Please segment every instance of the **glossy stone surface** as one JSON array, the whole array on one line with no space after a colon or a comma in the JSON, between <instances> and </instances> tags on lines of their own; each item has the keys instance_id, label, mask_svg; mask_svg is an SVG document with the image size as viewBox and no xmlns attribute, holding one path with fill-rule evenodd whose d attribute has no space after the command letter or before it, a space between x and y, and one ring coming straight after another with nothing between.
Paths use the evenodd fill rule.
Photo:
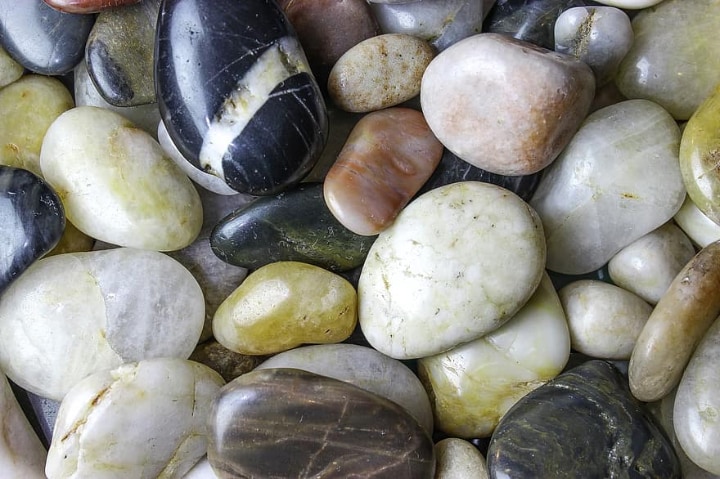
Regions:
<instances>
[{"instance_id":1,"label":"glossy stone surface","mask_svg":"<svg viewBox=\"0 0 720 479\"><path fill-rule=\"evenodd\" d=\"M214 253L228 263L252 269L277 261L299 261L317 265L335 271L346 271L362 265L375 238L361 236L353 233L338 222L326 206L323 196L323 184L316 183L302 185L276 197L259 198L220 221L213 231L210 240Z\"/></svg>"},{"instance_id":2,"label":"glossy stone surface","mask_svg":"<svg viewBox=\"0 0 720 479\"><path fill-rule=\"evenodd\" d=\"M588 112L594 94L595 84L593 72L586 64L568 55L559 54L500 34L482 33L460 41L438 55L427 68L423 76L420 97L425 118L438 139L457 156L473 165L491 172L506 175L523 175L538 172L550 164L567 144ZM516 82L508 81L507 71L520 80Z\"/></svg>"},{"instance_id":3,"label":"glossy stone surface","mask_svg":"<svg viewBox=\"0 0 720 479\"><path fill-rule=\"evenodd\" d=\"M222 178L236 191L257 195L275 194L300 181L315 164L324 146L327 133L327 115L322 97L300 45L282 11L274 1L238 2L231 0L192 0L188 1L167 1L162 4L157 30L155 79L161 114L170 136L182 154L197 167Z\"/></svg>"},{"instance_id":4,"label":"glossy stone surface","mask_svg":"<svg viewBox=\"0 0 720 479\"><path fill-rule=\"evenodd\" d=\"M421 113L412 109L395 107L371 113L362 118L351 132L343 149L326 176L323 189L325 201L332 214L346 227L357 234L368 236L376 235L389 226L404 207L428 179L441 159L443 146L435 137Z\"/></svg>"},{"instance_id":5,"label":"glossy stone surface","mask_svg":"<svg viewBox=\"0 0 720 479\"><path fill-rule=\"evenodd\" d=\"M689 197L686 197L685 201L674 217L676 223L695 244L702 248L715 241L720 240L720 226L709 218L699 210Z\"/></svg>"},{"instance_id":6,"label":"glossy stone surface","mask_svg":"<svg viewBox=\"0 0 720 479\"><path fill-rule=\"evenodd\" d=\"M525 396L505 416L493 435L486 455L491 478L520 477L545 477L564 478L587 477L672 478L680 478L679 464L672 447L659 427L645 410L629 393L625 377L608 362L593 360L576 367Z\"/></svg>"},{"instance_id":7,"label":"glossy stone surface","mask_svg":"<svg viewBox=\"0 0 720 479\"><path fill-rule=\"evenodd\" d=\"M43 180L27 170L4 166L0 166L0 240L0 294L35 261L48 252L58 243L65 227L65 218L63 208L58 196Z\"/></svg>"},{"instance_id":8,"label":"glossy stone surface","mask_svg":"<svg viewBox=\"0 0 720 479\"><path fill-rule=\"evenodd\" d=\"M41 0L30 0L19 2L15 0L1 0L0 5L0 43L12 57L30 71L46 75L58 75L69 72L83 59L86 41L95 19L88 15L66 14L52 8Z\"/></svg>"},{"instance_id":9,"label":"glossy stone surface","mask_svg":"<svg viewBox=\"0 0 720 479\"><path fill-rule=\"evenodd\" d=\"M143 0L43 0L49 5L58 10L69 13L96 13L106 9L109 9L139 3Z\"/></svg>"},{"instance_id":10,"label":"glossy stone surface","mask_svg":"<svg viewBox=\"0 0 720 479\"><path fill-rule=\"evenodd\" d=\"M19 79L24 74L24 67L11 58L4 48L0 47L0 87L3 87Z\"/></svg>"},{"instance_id":11,"label":"glossy stone surface","mask_svg":"<svg viewBox=\"0 0 720 479\"><path fill-rule=\"evenodd\" d=\"M78 383L64 398L59 410L46 467L47 479L65 479L84 477L103 479L122 477L145 479L182 477L205 454L208 442L206 425L212 401L224 383L219 375L207 367L191 361L173 358L160 358L125 364L115 369L99 372Z\"/></svg>"},{"instance_id":12,"label":"glossy stone surface","mask_svg":"<svg viewBox=\"0 0 720 479\"><path fill-rule=\"evenodd\" d=\"M154 45L155 31L161 0L146 0L138 4L105 11L99 14L87 41L85 56L88 71L93 82L104 99L113 105L127 107L155 103L154 66Z\"/></svg>"},{"instance_id":13,"label":"glossy stone surface","mask_svg":"<svg viewBox=\"0 0 720 479\"><path fill-rule=\"evenodd\" d=\"M485 459L478 449L470 442L457 438L448 438L437 442L435 445L435 451L437 462L435 479L488 479L488 473Z\"/></svg>"},{"instance_id":14,"label":"glossy stone surface","mask_svg":"<svg viewBox=\"0 0 720 479\"><path fill-rule=\"evenodd\" d=\"M430 479L434 477L435 461L432 441L420 425L400 406L374 394L341 381L294 369L269 369L248 373L225 386L214 401L209 420L209 434L208 459L220 478L250 477L345 478L355 475L369 478L392 477L398 479Z\"/></svg>"},{"instance_id":15,"label":"glossy stone surface","mask_svg":"<svg viewBox=\"0 0 720 479\"><path fill-rule=\"evenodd\" d=\"M379 351L397 359L406 359L430 356L477 338L501 326L530 298L540 282L545 264L545 243L539 218L529 206L513 193L497 186L479 182L460 182L435 189L415 199L403 210L392 225L380 234L370 250L359 280L359 321L366 339Z\"/></svg>"}]
</instances>

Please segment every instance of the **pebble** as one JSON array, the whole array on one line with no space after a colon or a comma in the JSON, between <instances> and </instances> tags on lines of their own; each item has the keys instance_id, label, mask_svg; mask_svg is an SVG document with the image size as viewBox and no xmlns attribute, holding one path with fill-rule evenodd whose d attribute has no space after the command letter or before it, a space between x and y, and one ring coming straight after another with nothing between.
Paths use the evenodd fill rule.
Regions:
<instances>
[{"instance_id":1,"label":"pebble","mask_svg":"<svg viewBox=\"0 0 720 479\"><path fill-rule=\"evenodd\" d=\"M342 109L351 112L369 112L398 105L420 94L420 86L424 71L434 56L434 50L428 43L411 35L403 34L383 34L360 42L345 53L334 65L328 78L328 92L334 103Z\"/></svg>"},{"instance_id":2,"label":"pebble","mask_svg":"<svg viewBox=\"0 0 720 479\"><path fill-rule=\"evenodd\" d=\"M673 118L661 106L646 100L629 100L603 108L589 115L568 146L559 157L545 172L538 188L530 202L542 219L547 241L548 254L547 269L561 273L575 275L591 272L606 264L621 249L667 222L681 206L686 194L677 159L680 136L679 130ZM614 221L598 221L611 216Z\"/></svg>"},{"instance_id":3,"label":"pebble","mask_svg":"<svg viewBox=\"0 0 720 479\"><path fill-rule=\"evenodd\" d=\"M621 250L609 261L608 268L610 277L615 284L638 295L647 302L654 305L658 302L680 270L688 263L695 254L695 250L690 240L681 229L672 223L666 224L642 237Z\"/></svg>"},{"instance_id":4,"label":"pebble","mask_svg":"<svg viewBox=\"0 0 720 479\"><path fill-rule=\"evenodd\" d=\"M81 13L85 14L92 13L97 13L104 10L139 3L143 0L44 0L45 3L58 10L68 13Z\"/></svg>"},{"instance_id":5,"label":"pebble","mask_svg":"<svg viewBox=\"0 0 720 479\"><path fill-rule=\"evenodd\" d=\"M52 442L49 449L46 469L47 479L64 479L84 477L101 478L131 477L141 479L152 479L160 477L175 478L183 477L206 453L208 441L206 423L210 416L211 402L225 382L218 374L205 366L190 361L174 358L158 358L123 365L115 369L98 372L79 383L65 396L59 410Z\"/></svg>"},{"instance_id":6,"label":"pebble","mask_svg":"<svg viewBox=\"0 0 720 479\"><path fill-rule=\"evenodd\" d=\"M446 438L435 443L435 454L437 459L436 468L435 479L487 479L489 478L485 459L478 449L471 443L462 439L456 438Z\"/></svg>"},{"instance_id":7,"label":"pebble","mask_svg":"<svg viewBox=\"0 0 720 479\"><path fill-rule=\"evenodd\" d=\"M363 267L358 286L359 304L359 321L364 335L375 349L397 359L419 358L441 353L459 344L473 340L496 329L512 317L531 296L540 282L545 264L545 244L540 220L532 209L514 193L497 186L479 182L460 182L435 189L417 198L403 210L392 225L380 234L371 248Z\"/></svg>"},{"instance_id":8,"label":"pebble","mask_svg":"<svg viewBox=\"0 0 720 479\"><path fill-rule=\"evenodd\" d=\"M192 468L182 479L216 479L219 477L214 471L207 458L203 458L197 463Z\"/></svg>"},{"instance_id":9,"label":"pebble","mask_svg":"<svg viewBox=\"0 0 720 479\"><path fill-rule=\"evenodd\" d=\"M422 79L421 102L425 117L432 130L445 147L462 159L480 168L503 175L523 175L537 172L549 165L568 143L588 112L594 93L595 84L592 70L584 63L568 55L559 54L500 34L482 33L460 41L438 55L428 66ZM510 73L519 81L510 81Z\"/></svg>"},{"instance_id":10,"label":"pebble","mask_svg":"<svg viewBox=\"0 0 720 479\"><path fill-rule=\"evenodd\" d=\"M429 178L441 159L443 147L433 134L421 113L412 109L394 107L371 113L362 118L351 132L343 149L325 177L323 192L326 204L336 219L352 232L366 236L374 236L388 227L400 212Z\"/></svg>"},{"instance_id":11,"label":"pebble","mask_svg":"<svg viewBox=\"0 0 720 479\"><path fill-rule=\"evenodd\" d=\"M198 236L202 222L202 206L198 195L191 182L164 153L158 143L149 135L118 114L100 108L85 106L67 111L54 121L44 137L40 158L41 168L45 178L61 197L68 219L79 229L90 236L114 245L164 251L179 249L188 245Z\"/></svg>"},{"instance_id":12,"label":"pebble","mask_svg":"<svg viewBox=\"0 0 720 479\"><path fill-rule=\"evenodd\" d=\"M673 218L675 222L688 236L693 242L701 248L706 246L715 241L720 240L720 226L701 212L688 196L681 207Z\"/></svg>"},{"instance_id":13,"label":"pebble","mask_svg":"<svg viewBox=\"0 0 720 479\"><path fill-rule=\"evenodd\" d=\"M349 337L357 324L357 295L351 284L341 277L320 267L298 262L277 262L265 266L251 273L240 285L218 308L213 319L213 333L218 342L233 351L244 354L269 354L287 350L305 343L328 343L341 342Z\"/></svg>"},{"instance_id":14,"label":"pebble","mask_svg":"<svg viewBox=\"0 0 720 479\"><path fill-rule=\"evenodd\" d=\"M252 372L238 378L224 387L214 401L208 423L208 460L218 476L225 479L240 477L295 477L301 479L317 477L393 477L399 479L430 479L434 477L435 461L432 442L423 428L399 405L365 390L338 380L295 369L267 369Z\"/></svg>"},{"instance_id":15,"label":"pebble","mask_svg":"<svg viewBox=\"0 0 720 479\"><path fill-rule=\"evenodd\" d=\"M123 248L59 255L38 260L4 292L0 300L0 366L13 382L40 396L59 400L79 381L96 371L118 367L121 363L153 357L188 357L194 349L201 331L204 317L202 292L191 274L177 262L161 253Z\"/></svg>"},{"instance_id":16,"label":"pebble","mask_svg":"<svg viewBox=\"0 0 720 479\"><path fill-rule=\"evenodd\" d=\"M188 359L205 365L209 367L220 374L227 383L242 375L251 371L260 365L266 358L266 356L254 355L246 355L234 352L228 349L213 339L210 339L198 345Z\"/></svg>"},{"instance_id":17,"label":"pebble","mask_svg":"<svg viewBox=\"0 0 720 479\"><path fill-rule=\"evenodd\" d=\"M606 5L610 5L619 8L632 10L652 7L658 4L664 0L594 0L598 3Z\"/></svg>"},{"instance_id":18,"label":"pebble","mask_svg":"<svg viewBox=\"0 0 720 479\"><path fill-rule=\"evenodd\" d=\"M14 60L7 52L4 48L0 47L0 88L4 87L17 80L24 74L24 67Z\"/></svg>"}]
</instances>

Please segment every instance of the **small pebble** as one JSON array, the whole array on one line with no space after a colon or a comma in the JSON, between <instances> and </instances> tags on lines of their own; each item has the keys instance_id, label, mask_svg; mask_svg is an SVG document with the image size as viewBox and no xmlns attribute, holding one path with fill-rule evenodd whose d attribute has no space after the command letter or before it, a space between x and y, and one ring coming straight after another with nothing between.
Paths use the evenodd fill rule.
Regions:
<instances>
[{"instance_id":1,"label":"small pebble","mask_svg":"<svg viewBox=\"0 0 720 479\"><path fill-rule=\"evenodd\" d=\"M677 224L693 242L701 248L706 246L720 239L720 226L702 213L692 201L690 197L687 196L682 206L675 215L674 219Z\"/></svg>"},{"instance_id":2,"label":"small pebble","mask_svg":"<svg viewBox=\"0 0 720 479\"><path fill-rule=\"evenodd\" d=\"M447 438L439 441L435 445L435 453L437 460L436 466L435 479L489 479L485 458L472 443L458 438Z\"/></svg>"},{"instance_id":3,"label":"small pebble","mask_svg":"<svg viewBox=\"0 0 720 479\"><path fill-rule=\"evenodd\" d=\"M17 80L24 74L24 67L15 61L7 52L4 48L0 47L0 87L4 87Z\"/></svg>"}]
</instances>

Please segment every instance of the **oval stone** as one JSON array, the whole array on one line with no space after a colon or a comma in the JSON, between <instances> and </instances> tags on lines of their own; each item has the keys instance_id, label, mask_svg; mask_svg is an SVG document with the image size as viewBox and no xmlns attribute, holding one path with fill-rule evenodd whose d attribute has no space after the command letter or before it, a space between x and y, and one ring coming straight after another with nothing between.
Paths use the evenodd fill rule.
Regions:
<instances>
[{"instance_id":1,"label":"oval stone","mask_svg":"<svg viewBox=\"0 0 720 479\"><path fill-rule=\"evenodd\" d=\"M485 459L478 449L470 442L457 438L447 438L439 441L435 445L435 453L437 460L435 479L488 479L488 473Z\"/></svg>"},{"instance_id":2,"label":"oval stone","mask_svg":"<svg viewBox=\"0 0 720 479\"><path fill-rule=\"evenodd\" d=\"M364 335L374 348L385 354L398 359L418 358L438 354L459 344L473 340L497 328L510 319L531 296L540 282L545 264L545 243L540 221L533 209L510 191L497 186L479 182L460 182L435 189L417 198L403 210L392 225L380 234L370 250L359 280L359 319Z\"/></svg>"},{"instance_id":3,"label":"oval stone","mask_svg":"<svg viewBox=\"0 0 720 479\"><path fill-rule=\"evenodd\" d=\"M115 245L162 251L180 249L190 244L198 236L202 223L202 208L199 196L191 182L165 154L157 142L149 135L118 114L101 108L85 106L75 108L64 113L51 125L43 141L40 162L45 179L55 188L62 200L68 218L78 229L95 238Z\"/></svg>"},{"instance_id":4,"label":"oval stone","mask_svg":"<svg viewBox=\"0 0 720 479\"><path fill-rule=\"evenodd\" d=\"M720 239L720 226L701 212L688 196L680 209L673 218L678 226L684 231L693 242L701 248L706 246Z\"/></svg>"},{"instance_id":5,"label":"oval stone","mask_svg":"<svg viewBox=\"0 0 720 479\"><path fill-rule=\"evenodd\" d=\"M205 453L208 441L206 424L212 401L224 383L219 375L204 365L177 358L158 358L123 365L115 369L96 373L79 383L65 396L58 412L53 438L48 453L46 472L48 479L67 479L80 477L107 478L127 477L146 479L183 477Z\"/></svg>"},{"instance_id":6,"label":"oval stone","mask_svg":"<svg viewBox=\"0 0 720 479\"><path fill-rule=\"evenodd\" d=\"M213 331L215 339L229 349L244 354L269 354L287 350L304 343L331 343L346 340L355 328L357 320L357 295L351 284L341 277L319 267L297 262L277 262L265 266L250 274L242 283L218 308L213 319Z\"/></svg>"},{"instance_id":7,"label":"oval stone","mask_svg":"<svg viewBox=\"0 0 720 479\"><path fill-rule=\"evenodd\" d=\"M209 436L208 459L219 477L225 479L240 477L290 477L305 479L322 476L328 478L367 477L393 477L399 479L430 479L434 478L435 460L432 441L423 428L401 406L365 390L338 380L295 369L269 369L251 372L236 379L221 389L213 404L209 420Z\"/></svg>"},{"instance_id":8,"label":"oval stone","mask_svg":"<svg viewBox=\"0 0 720 479\"><path fill-rule=\"evenodd\" d=\"M390 108L368 114L360 120L350 134L344 147L325 178L323 191L326 204L334 216L347 228L357 234L368 236L376 235L389 226L399 213L429 178L441 159L443 146L435 137L420 112L407 108Z\"/></svg>"},{"instance_id":9,"label":"oval stone","mask_svg":"<svg viewBox=\"0 0 720 479\"><path fill-rule=\"evenodd\" d=\"M587 65L571 56L557 53L499 34L483 33L462 40L439 54L428 66L422 79L421 98L422 108L428 123L439 140L458 157L480 168L503 175L521 175L535 173L549 165L568 143L589 110L595 91L594 75Z\"/></svg>"},{"instance_id":10,"label":"oval stone","mask_svg":"<svg viewBox=\"0 0 720 479\"><path fill-rule=\"evenodd\" d=\"M60 400L76 382L97 371L117 367L123 362L155 357L189 357L199 339L204 319L204 304L201 290L191 274L177 262L161 253L123 248L102 251L57 255L37 261L5 291L0 299L0 365L12 381L39 396Z\"/></svg>"},{"instance_id":11,"label":"oval stone","mask_svg":"<svg viewBox=\"0 0 720 479\"><path fill-rule=\"evenodd\" d=\"M354 112L368 112L394 106L411 99L420 93L420 86L423 73L434 56L434 50L428 43L411 35L399 34L385 34L370 38L359 43L346 52L333 66L328 81L328 91L334 103L344 110Z\"/></svg>"}]
</instances>

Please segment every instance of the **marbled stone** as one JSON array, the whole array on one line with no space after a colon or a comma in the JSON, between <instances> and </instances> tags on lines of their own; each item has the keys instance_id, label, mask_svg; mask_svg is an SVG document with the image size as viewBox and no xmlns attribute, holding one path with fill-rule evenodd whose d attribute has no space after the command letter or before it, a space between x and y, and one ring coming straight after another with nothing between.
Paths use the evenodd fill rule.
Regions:
<instances>
[{"instance_id":1,"label":"marbled stone","mask_svg":"<svg viewBox=\"0 0 720 479\"><path fill-rule=\"evenodd\" d=\"M12 381L37 395L60 400L76 382L97 371L117 367L123 362L139 360L152 357L188 357L196 345L204 319L202 292L191 274L177 262L161 253L124 248L59 255L39 260L5 290L0 301L0 366Z\"/></svg>"},{"instance_id":2,"label":"marbled stone","mask_svg":"<svg viewBox=\"0 0 720 479\"><path fill-rule=\"evenodd\" d=\"M674 217L676 223L688 236L693 242L701 248L720 239L720 226L709 218L699 210L689 197L686 197L685 201Z\"/></svg>"},{"instance_id":3,"label":"marbled stone","mask_svg":"<svg viewBox=\"0 0 720 479\"><path fill-rule=\"evenodd\" d=\"M359 319L364 335L373 347L385 354L398 359L420 358L440 353L460 344L473 340L496 329L512 317L531 296L540 283L545 263L545 244L540 221L534 210L512 192L497 186L479 182L460 182L435 189L415 199L400 214L392 225L380 234L370 250L359 280Z\"/></svg>"},{"instance_id":4,"label":"marbled stone","mask_svg":"<svg viewBox=\"0 0 720 479\"><path fill-rule=\"evenodd\" d=\"M0 42L6 51L19 63L32 72L48 75L58 75L69 72L83 59L86 41L95 20L93 16L63 13L52 8L41 0L28 0L20 2L13 0L1 0L0 5Z\"/></svg>"},{"instance_id":5,"label":"marbled stone","mask_svg":"<svg viewBox=\"0 0 720 479\"><path fill-rule=\"evenodd\" d=\"M462 439L456 438L447 438L439 441L435 444L436 466L436 472L435 479L488 479L488 473L485 459L478 449L471 443Z\"/></svg>"},{"instance_id":6,"label":"marbled stone","mask_svg":"<svg viewBox=\"0 0 720 479\"><path fill-rule=\"evenodd\" d=\"M559 54L500 34L482 33L462 40L439 54L428 66L422 79L421 96L422 108L428 123L439 140L458 157L480 168L503 175L521 175L535 173L548 166L568 143L589 110L594 93L594 74L586 64L568 55ZM509 81L509 72L520 81Z\"/></svg>"},{"instance_id":7,"label":"marbled stone","mask_svg":"<svg viewBox=\"0 0 720 479\"><path fill-rule=\"evenodd\" d=\"M257 195L276 194L301 180L312 168L324 147L327 131L327 115L322 97L298 40L280 7L273 1L236 2L232 0L163 1L157 29L155 80L161 114L170 136L181 153L197 167L222 178L236 191Z\"/></svg>"},{"instance_id":8,"label":"marbled stone","mask_svg":"<svg viewBox=\"0 0 720 479\"><path fill-rule=\"evenodd\" d=\"M335 271L346 271L362 265L375 238L356 235L339 223L326 206L323 196L323 184L303 184L276 197L259 198L220 221L212 232L210 240L213 251L221 259L231 264L253 269L277 261L298 261L316 265Z\"/></svg>"},{"instance_id":9,"label":"marbled stone","mask_svg":"<svg viewBox=\"0 0 720 479\"><path fill-rule=\"evenodd\" d=\"M305 343L330 343L341 342L349 337L357 324L357 294L351 284L341 277L320 267L298 262L283 261L266 265L251 273L240 285L218 308L213 319L213 331L215 339L230 350L244 354L269 354L287 350Z\"/></svg>"},{"instance_id":10,"label":"marbled stone","mask_svg":"<svg viewBox=\"0 0 720 479\"><path fill-rule=\"evenodd\" d=\"M678 383L692 353L713 322L720 314L720 296L716 293L720 287L720 242L715 242L705 247L680 271L656 306L641 333L632 354L629 366L629 381L632 394L642 401L656 401L667 395Z\"/></svg>"},{"instance_id":11,"label":"marbled stone","mask_svg":"<svg viewBox=\"0 0 720 479\"><path fill-rule=\"evenodd\" d=\"M411 35L401 34L383 34L363 41L348 50L334 65L328 78L328 92L334 103L342 109L352 112L369 112L397 105L418 95L424 71L434 56L434 50L428 43Z\"/></svg>"},{"instance_id":12,"label":"marbled stone","mask_svg":"<svg viewBox=\"0 0 720 479\"><path fill-rule=\"evenodd\" d=\"M555 51L571 55L588 64L595 74L597 86L605 85L613 79L622 60L632 46L634 36L630 20L626 13L619 9L612 7L574 7L563 12L558 18L554 26Z\"/></svg>"},{"instance_id":13,"label":"marbled stone","mask_svg":"<svg viewBox=\"0 0 720 479\"><path fill-rule=\"evenodd\" d=\"M24 74L24 67L14 60L7 52L4 48L0 47L0 87L4 87L17 80Z\"/></svg>"},{"instance_id":14,"label":"marbled stone","mask_svg":"<svg viewBox=\"0 0 720 479\"><path fill-rule=\"evenodd\" d=\"M153 71L154 65L154 45L155 31L161 0L146 0L136 5L106 10L99 14L88 38L85 53L86 65L91 78L103 98L112 105L127 107L155 103L155 91Z\"/></svg>"},{"instance_id":15,"label":"marbled stone","mask_svg":"<svg viewBox=\"0 0 720 479\"><path fill-rule=\"evenodd\" d=\"M649 303L654 305L658 302L680 270L688 263L695 254L695 250L690 240L681 229L671 223L666 224L642 237L621 250L609 261L608 268L610 277L615 284L636 294Z\"/></svg>"},{"instance_id":16,"label":"marbled stone","mask_svg":"<svg viewBox=\"0 0 720 479\"><path fill-rule=\"evenodd\" d=\"M99 479L124 477L143 479L166 478L180 478L206 454L208 440L206 426L212 401L224 383L219 375L207 367L191 361L173 358L158 358L123 365L115 369L98 372L77 384L64 398L59 411L45 471L49 479L63 479L90 477Z\"/></svg>"},{"instance_id":17,"label":"marbled stone","mask_svg":"<svg viewBox=\"0 0 720 479\"><path fill-rule=\"evenodd\" d=\"M226 348L215 340L210 340L203 343L199 344L190 356L189 359L205 365L209 367L220 374L226 382L228 382L240 376L253 370L265 360L266 356L240 354Z\"/></svg>"},{"instance_id":18,"label":"marbled stone","mask_svg":"<svg viewBox=\"0 0 720 479\"><path fill-rule=\"evenodd\" d=\"M428 396L416 375L402 362L388 357L371 348L353 344L324 344L300 347L277 354L260 364L257 369L287 368L304 370L316 374L340 380L367 390L403 406L430 435L433 430L433 414Z\"/></svg>"},{"instance_id":19,"label":"marbled stone","mask_svg":"<svg viewBox=\"0 0 720 479\"><path fill-rule=\"evenodd\" d=\"M504 417L492 437L487 454L488 469L492 478L520 477L543 477L564 478L587 477L680 478L679 464L673 448L648 412L628 392L626 380L619 371L607 362L594 360L573 368L525 396Z\"/></svg>"},{"instance_id":20,"label":"marbled stone","mask_svg":"<svg viewBox=\"0 0 720 479\"><path fill-rule=\"evenodd\" d=\"M56 9L68 13L81 13L85 14L90 13L96 13L106 9L110 9L133 4L139 3L143 0L44 0L47 4Z\"/></svg>"},{"instance_id":21,"label":"marbled stone","mask_svg":"<svg viewBox=\"0 0 720 479\"><path fill-rule=\"evenodd\" d=\"M40 161L43 174L48 183L55 188L63 202L67 217L78 229L95 238L115 245L163 251L179 249L188 245L198 236L202 222L202 206L198 195L191 182L165 154L159 144L149 135L118 114L101 108L85 106L69 110L55 120L44 137Z\"/></svg>"},{"instance_id":22,"label":"marbled stone","mask_svg":"<svg viewBox=\"0 0 720 479\"><path fill-rule=\"evenodd\" d=\"M571 344L564 312L549 277L545 274L540 285L532 297L513 318L499 328L478 339L461 345L438 355L422 358L418 362L418 373L432 401L436 427L451 436L466 438L489 437L504 414L524 395L558 375L564 369L569 357Z\"/></svg>"},{"instance_id":23,"label":"marbled stone","mask_svg":"<svg viewBox=\"0 0 720 479\"><path fill-rule=\"evenodd\" d=\"M656 102L665 108L678 120L688 119L720 81L720 44L706 41L720 29L720 17L717 13L717 2L713 0L667 0L653 7L642 10L633 19L632 24L635 36L635 40L631 49L622 61L616 80L618 88L627 98L643 98ZM678 18L686 19L679 23Z\"/></svg>"},{"instance_id":24,"label":"marbled stone","mask_svg":"<svg viewBox=\"0 0 720 479\"><path fill-rule=\"evenodd\" d=\"M0 240L0 294L33 263L52 249L59 241L66 224L62 205L55 191L40 178L27 170L0 165Z\"/></svg>"},{"instance_id":25,"label":"marbled stone","mask_svg":"<svg viewBox=\"0 0 720 479\"><path fill-rule=\"evenodd\" d=\"M392 477L398 479L430 479L434 477L435 461L432 441L422 427L401 406L365 390L338 380L295 369L268 369L249 373L224 386L213 403L209 421L208 459L219 477L226 479L240 477L291 477L302 479L317 477L332 478L363 477L369 478Z\"/></svg>"},{"instance_id":26,"label":"marbled stone","mask_svg":"<svg viewBox=\"0 0 720 479\"><path fill-rule=\"evenodd\" d=\"M573 350L594 358L613 360L628 360L639 336L652 311L652 307L636 294L606 282L594 280L578 280L567 285L558 291L567 319Z\"/></svg>"},{"instance_id":27,"label":"marbled stone","mask_svg":"<svg viewBox=\"0 0 720 479\"><path fill-rule=\"evenodd\" d=\"M429 178L441 159L444 146L434 137L421 112L412 109L394 107L371 113L362 118L351 132L343 149L327 175L324 184L324 198L329 209L338 221L356 234L368 236L376 235L389 226L399 213Z\"/></svg>"},{"instance_id":28,"label":"marbled stone","mask_svg":"<svg viewBox=\"0 0 720 479\"><path fill-rule=\"evenodd\" d=\"M656 104L646 100L629 100L599 110L589 116L558 159L544 173L541 182L530 203L542 218L547 240L548 256L547 268L557 272L576 275L596 270L606 263L621 249L667 222L681 206L686 194L677 159L680 135L678 127L668 112Z\"/></svg>"}]
</instances>

